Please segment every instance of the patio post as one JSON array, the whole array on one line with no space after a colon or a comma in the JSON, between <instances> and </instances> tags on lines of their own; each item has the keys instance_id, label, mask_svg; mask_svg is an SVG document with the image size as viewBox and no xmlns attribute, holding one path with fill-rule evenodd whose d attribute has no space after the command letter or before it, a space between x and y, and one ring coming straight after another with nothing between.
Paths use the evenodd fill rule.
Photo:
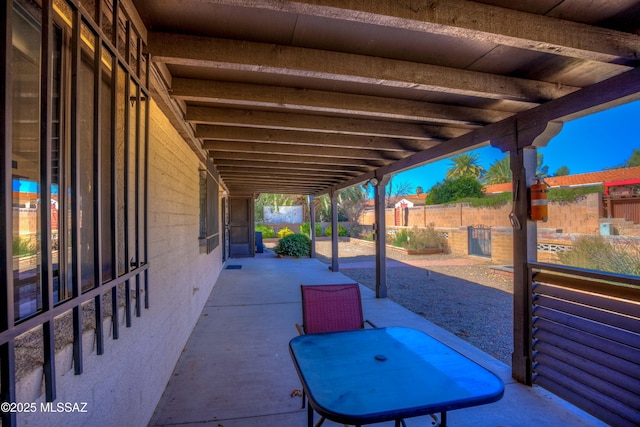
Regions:
<instances>
[{"instance_id":1,"label":"patio post","mask_svg":"<svg viewBox=\"0 0 640 427\"><path fill-rule=\"evenodd\" d=\"M537 162L537 149L521 148L510 152L510 158L513 180L513 189L514 199L512 212L515 217L513 229L513 277L514 281L513 294L513 320L514 350L512 354L512 377L522 383L532 385L531 361L532 357L532 333L531 294L532 278L527 264L537 259L537 223L528 219L528 198L527 193L530 183L534 181Z\"/></svg>"},{"instance_id":2,"label":"patio post","mask_svg":"<svg viewBox=\"0 0 640 427\"><path fill-rule=\"evenodd\" d=\"M338 191L331 191L329 194L331 201L331 218L332 236L331 234L332 242L332 260L331 269L334 273L339 271L339 265L338 258L339 260L338 247L338 207L337 203Z\"/></svg>"},{"instance_id":3,"label":"patio post","mask_svg":"<svg viewBox=\"0 0 640 427\"><path fill-rule=\"evenodd\" d=\"M528 189L535 180L537 165L537 147L542 147L562 129L562 122L548 122L543 125L533 126L522 130L517 123L514 132L499 139L491 141L491 145L509 153L512 176L513 206L510 218L513 229L513 329L514 348L512 355L512 377L522 383L529 385L533 383L532 369L532 275L528 263L537 261L537 222L529 220L529 204Z\"/></svg>"},{"instance_id":4,"label":"patio post","mask_svg":"<svg viewBox=\"0 0 640 427\"><path fill-rule=\"evenodd\" d=\"M316 246L315 223L315 212L314 197L309 194L308 198L310 225L310 230L311 248L310 257L315 259L316 255Z\"/></svg>"},{"instance_id":5,"label":"patio post","mask_svg":"<svg viewBox=\"0 0 640 427\"><path fill-rule=\"evenodd\" d=\"M385 214L386 212L385 191L386 185L389 180L389 174L381 177L377 177L374 181L370 181L374 186L374 208L375 216L374 229L376 253L376 298L387 298L386 270L386 244L385 240L386 234Z\"/></svg>"}]
</instances>

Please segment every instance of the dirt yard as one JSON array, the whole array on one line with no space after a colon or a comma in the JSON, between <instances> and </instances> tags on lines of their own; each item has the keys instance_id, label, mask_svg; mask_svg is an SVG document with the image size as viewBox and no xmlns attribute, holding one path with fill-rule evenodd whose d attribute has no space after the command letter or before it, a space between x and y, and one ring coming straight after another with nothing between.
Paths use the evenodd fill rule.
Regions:
<instances>
[{"instance_id":1,"label":"dirt yard","mask_svg":"<svg viewBox=\"0 0 640 427\"><path fill-rule=\"evenodd\" d=\"M510 366L513 347L512 332L512 279L494 272L489 261L478 257L462 257L444 254L430 255L409 255L393 250L387 250L387 275L388 297L401 305L462 338ZM375 248L369 242L352 241L340 241L338 249L340 272L370 288L375 289ZM331 241L319 240L316 244L317 258L327 264L331 264Z\"/></svg>"}]
</instances>

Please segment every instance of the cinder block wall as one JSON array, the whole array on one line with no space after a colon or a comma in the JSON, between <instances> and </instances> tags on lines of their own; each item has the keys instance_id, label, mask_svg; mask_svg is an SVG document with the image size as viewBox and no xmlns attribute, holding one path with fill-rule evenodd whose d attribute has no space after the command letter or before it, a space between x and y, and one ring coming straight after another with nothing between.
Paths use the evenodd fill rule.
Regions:
<instances>
[{"instance_id":1,"label":"cinder block wall","mask_svg":"<svg viewBox=\"0 0 640 427\"><path fill-rule=\"evenodd\" d=\"M493 227L491 230L491 259L494 264L513 264L513 231L511 227Z\"/></svg>"},{"instance_id":2,"label":"cinder block wall","mask_svg":"<svg viewBox=\"0 0 640 427\"><path fill-rule=\"evenodd\" d=\"M468 254L469 247L468 243L468 227L459 227L455 228L443 229L438 228L437 230L441 232L448 232L448 241L449 249L452 254L464 256Z\"/></svg>"},{"instance_id":3,"label":"cinder block wall","mask_svg":"<svg viewBox=\"0 0 640 427\"><path fill-rule=\"evenodd\" d=\"M542 224L544 228L561 229L563 233L580 234L599 234L599 219L602 208L601 195L597 193L587 195L574 203L559 203L557 202L549 203L548 210L549 217L547 222Z\"/></svg>"},{"instance_id":4,"label":"cinder block wall","mask_svg":"<svg viewBox=\"0 0 640 427\"><path fill-rule=\"evenodd\" d=\"M183 349L222 268L221 251L220 246L209 255L200 253L198 238L199 232L199 160L152 101L151 106L149 161L149 289L150 309L143 309L141 317L133 317L132 328L126 328L122 314L119 340L113 340L107 318L104 355L97 356L92 331L85 333L84 374L74 375L68 348L57 354L57 402L87 402L86 413L35 413L18 415L18 423L22 426L74 426L78 425L113 426L144 426L148 424ZM26 380L18 390L19 401L34 402L44 401L40 385L41 373L33 374L37 381L36 388Z\"/></svg>"},{"instance_id":5,"label":"cinder block wall","mask_svg":"<svg viewBox=\"0 0 640 427\"><path fill-rule=\"evenodd\" d=\"M408 227L418 226L423 227L433 223L436 228L450 228L482 225L494 227L510 227L509 214L512 208L510 204L492 208L475 208L462 204L422 206L408 208ZM546 228L561 229L563 233L586 234L599 234L599 217L602 210L600 194L594 193L586 196L573 203L566 203L550 202L548 206L549 220L545 223L541 223ZM374 223L374 210L363 211L359 222L363 225L370 225ZM386 227L394 226L394 209L389 207L386 211Z\"/></svg>"}]
</instances>

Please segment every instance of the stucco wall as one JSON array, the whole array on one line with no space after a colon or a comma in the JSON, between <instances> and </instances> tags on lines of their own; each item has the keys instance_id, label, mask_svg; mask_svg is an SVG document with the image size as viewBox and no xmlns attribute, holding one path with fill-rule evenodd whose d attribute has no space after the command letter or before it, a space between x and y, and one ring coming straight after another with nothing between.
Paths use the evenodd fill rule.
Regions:
<instances>
[{"instance_id":1,"label":"stucco wall","mask_svg":"<svg viewBox=\"0 0 640 427\"><path fill-rule=\"evenodd\" d=\"M198 159L153 102L150 125L149 169L149 289L150 309L143 309L141 317L133 317L132 328L126 328L122 314L119 340L112 340L110 324L105 320L105 353L97 357L92 331L84 333L84 374L74 376L69 349L58 352L56 369L57 385L57 402L87 402L86 413L48 413L19 414L18 425L49 426L142 426L147 425L170 377L176 362L196 322L222 268L220 246L209 255L200 253L198 238L199 232L199 190ZM43 398L40 386L41 373L37 372L18 386L18 400L25 402L41 402Z\"/></svg>"}]
</instances>

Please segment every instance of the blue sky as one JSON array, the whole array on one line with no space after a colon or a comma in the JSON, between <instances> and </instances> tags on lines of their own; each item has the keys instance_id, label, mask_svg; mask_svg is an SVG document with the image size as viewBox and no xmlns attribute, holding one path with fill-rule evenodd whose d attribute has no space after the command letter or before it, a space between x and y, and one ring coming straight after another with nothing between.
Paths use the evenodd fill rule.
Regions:
<instances>
[{"instance_id":1,"label":"blue sky","mask_svg":"<svg viewBox=\"0 0 640 427\"><path fill-rule=\"evenodd\" d=\"M549 166L549 174L553 174L562 166L568 166L570 174L574 174L598 171L623 164L632 154L634 149L640 149L640 100L565 123L560 133L551 140L546 147L539 149L543 156L544 164ZM422 186L425 192L438 182L444 180L446 172L452 165L448 158L399 173L394 177L394 181L410 183L413 191L418 186ZM472 151L479 154L480 164L487 170L494 161L501 159L506 155L499 150L489 146Z\"/></svg>"}]
</instances>

